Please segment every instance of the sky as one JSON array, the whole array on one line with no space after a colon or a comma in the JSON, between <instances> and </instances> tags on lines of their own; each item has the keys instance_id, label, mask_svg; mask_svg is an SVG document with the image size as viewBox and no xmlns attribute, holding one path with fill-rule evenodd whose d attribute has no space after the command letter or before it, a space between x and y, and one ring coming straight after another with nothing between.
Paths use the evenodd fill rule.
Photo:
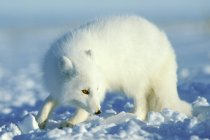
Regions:
<instances>
[{"instance_id":1,"label":"sky","mask_svg":"<svg viewBox=\"0 0 210 140\"><path fill-rule=\"evenodd\" d=\"M28 0L0 0L0 23L11 23L16 21L23 22L45 21L46 19L55 21L64 20L81 20L87 18L91 18L99 16L118 14L136 14L141 15L147 18L156 19L166 19L170 18L192 19L192 18L199 19L209 19L210 15L210 0L160 0L156 1L152 0L133 0L129 1L117 0L88 0L90 1L78 0L75 1L71 0L34 0L36 1Z\"/></svg>"}]
</instances>

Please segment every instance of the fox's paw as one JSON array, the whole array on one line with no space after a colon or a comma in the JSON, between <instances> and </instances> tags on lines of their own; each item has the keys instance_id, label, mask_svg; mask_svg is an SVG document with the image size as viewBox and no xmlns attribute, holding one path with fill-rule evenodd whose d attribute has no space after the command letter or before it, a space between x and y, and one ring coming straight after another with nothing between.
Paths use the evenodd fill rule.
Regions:
<instances>
[{"instance_id":1,"label":"fox's paw","mask_svg":"<svg viewBox=\"0 0 210 140\"><path fill-rule=\"evenodd\" d=\"M72 128L74 125L71 123L67 121L63 122L62 122L59 127L59 129L64 129L62 128L68 127Z\"/></svg>"},{"instance_id":2,"label":"fox's paw","mask_svg":"<svg viewBox=\"0 0 210 140\"><path fill-rule=\"evenodd\" d=\"M40 129L44 129L46 126L47 120L43 121L42 123L38 123L38 125Z\"/></svg>"}]
</instances>

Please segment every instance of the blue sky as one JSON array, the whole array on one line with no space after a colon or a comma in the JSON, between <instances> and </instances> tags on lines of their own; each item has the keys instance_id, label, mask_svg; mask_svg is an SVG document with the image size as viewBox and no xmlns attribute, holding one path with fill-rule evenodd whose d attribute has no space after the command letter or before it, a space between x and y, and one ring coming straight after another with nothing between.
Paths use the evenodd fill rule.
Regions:
<instances>
[{"instance_id":1,"label":"blue sky","mask_svg":"<svg viewBox=\"0 0 210 140\"><path fill-rule=\"evenodd\" d=\"M132 0L128 1L118 0L74 0L33 0L0 0L0 24L3 23L22 22L47 21L51 21L74 20L80 20L93 18L99 16L119 14L136 14L141 15L147 18L154 20L162 18L163 19L173 19L177 18L184 19L209 19L210 15L210 0Z\"/></svg>"},{"instance_id":2,"label":"blue sky","mask_svg":"<svg viewBox=\"0 0 210 140\"><path fill-rule=\"evenodd\" d=\"M129 12L146 12L151 13L159 11L163 14L167 11L170 13L179 13L183 12L183 14L206 14L210 13L210 1L208 0L160 0L156 1L152 0L134 0L130 1L116 0L90 0L86 1L82 0L78 0L74 1L70 0L33 0L35 1L29 0L0 0L0 16L7 16L15 15L22 16L33 15L39 16L51 14L55 14L60 15L68 13L73 15L74 14L85 14L98 12L98 14L102 13Z\"/></svg>"}]
</instances>

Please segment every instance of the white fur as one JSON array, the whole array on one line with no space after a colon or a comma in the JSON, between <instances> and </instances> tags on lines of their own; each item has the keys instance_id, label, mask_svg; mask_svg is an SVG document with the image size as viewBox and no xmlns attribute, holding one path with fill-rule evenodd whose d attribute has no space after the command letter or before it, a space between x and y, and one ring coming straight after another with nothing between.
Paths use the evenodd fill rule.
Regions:
<instances>
[{"instance_id":1,"label":"white fur","mask_svg":"<svg viewBox=\"0 0 210 140\"><path fill-rule=\"evenodd\" d=\"M75 117L67 122L75 124L85 120L88 116L87 112L94 113L100 109L100 104L103 100L107 91L120 91L130 97L134 98L135 108L134 112L140 119L144 120L149 111L159 111L165 108L170 108L187 114L191 114L191 106L187 103L179 99L177 91L177 79L176 70L177 68L175 54L165 34L152 24L143 18L135 16L117 16L96 20L68 33L59 39L50 49L47 53L43 64L44 80L47 90L51 93L44 105L37 118L38 121L41 127L44 127L45 123L48 118L49 114L54 106L61 103L68 103L77 107L79 110ZM80 91L83 89L90 89L90 95L85 95Z\"/></svg>"}]
</instances>

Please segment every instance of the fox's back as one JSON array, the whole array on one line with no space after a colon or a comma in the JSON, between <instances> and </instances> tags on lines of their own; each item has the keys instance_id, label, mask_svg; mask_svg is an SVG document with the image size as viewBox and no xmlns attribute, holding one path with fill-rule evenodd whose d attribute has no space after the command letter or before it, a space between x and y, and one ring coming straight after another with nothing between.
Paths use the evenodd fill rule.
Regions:
<instances>
[{"instance_id":1,"label":"fox's back","mask_svg":"<svg viewBox=\"0 0 210 140\"><path fill-rule=\"evenodd\" d=\"M98 66L102 74L110 84L114 83L118 83L118 81L122 81L127 82L127 80L131 79L130 82L133 83L142 79L147 79L153 77L159 70L164 64L167 59L173 59L175 65L176 65L174 53L168 40L164 33L162 32L155 26L146 20L140 17L132 16L120 16L116 17L111 17L95 21L90 23L70 32L57 41L48 53L48 55L45 60L44 67L45 71L50 68L53 72L49 73L45 73L45 79L52 79L45 81L53 83L52 77L56 79L54 81L58 81L60 77L56 77L56 73L58 72L56 64L58 62L51 62L53 61L57 61L59 57L64 55L71 59L75 65L79 67L83 65L87 65L87 71L91 64ZM93 63L89 63L87 59L83 55L86 50L86 52L90 51ZM133 78L136 81L132 81ZM56 82L54 82L55 86Z\"/></svg>"}]
</instances>

